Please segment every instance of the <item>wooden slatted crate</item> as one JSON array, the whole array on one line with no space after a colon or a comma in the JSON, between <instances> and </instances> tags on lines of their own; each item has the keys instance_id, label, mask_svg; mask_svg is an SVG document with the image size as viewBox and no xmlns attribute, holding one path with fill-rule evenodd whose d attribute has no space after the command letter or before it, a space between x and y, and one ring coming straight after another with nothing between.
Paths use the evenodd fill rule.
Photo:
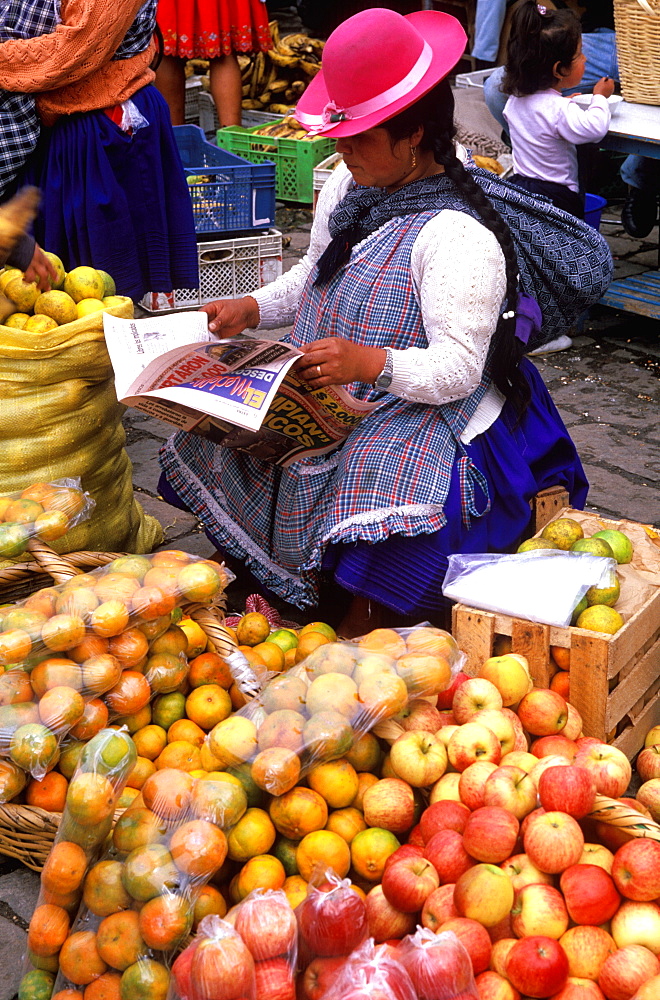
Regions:
<instances>
[{"instance_id":1,"label":"wooden slatted crate","mask_svg":"<svg viewBox=\"0 0 660 1000\"><path fill-rule=\"evenodd\" d=\"M646 733L652 726L660 724L660 587L656 590L616 634L611 636L575 627L563 628L535 623L506 615L478 610L458 604L453 607L452 632L459 646L467 655L466 673L473 674L485 659L495 654L499 637L510 637L512 651L525 656L529 663L530 672L537 686L547 687L554 671L550 658L550 646L558 646L570 649L570 700L582 716L584 734L612 743L630 758L642 747ZM606 527L617 527L619 523L600 518ZM558 512L563 516L571 516L571 509Z\"/></svg>"}]
</instances>

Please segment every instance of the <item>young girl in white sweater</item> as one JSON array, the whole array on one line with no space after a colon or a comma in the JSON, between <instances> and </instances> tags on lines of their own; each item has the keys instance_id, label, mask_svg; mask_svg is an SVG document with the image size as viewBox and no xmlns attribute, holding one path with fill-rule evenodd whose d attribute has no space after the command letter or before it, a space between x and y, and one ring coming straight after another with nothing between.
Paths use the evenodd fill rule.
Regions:
<instances>
[{"instance_id":1,"label":"young girl in white sweater","mask_svg":"<svg viewBox=\"0 0 660 1000\"><path fill-rule=\"evenodd\" d=\"M584 193L580 188L576 145L599 141L608 131L610 120L610 111L607 99L613 92L615 83L609 78L602 78L595 84L590 104L585 109L573 99L563 97L561 91L579 86L584 72L585 59L582 53L580 23L570 9L552 10L532 0L527 0L515 10L508 46L506 69L502 89L510 95L504 110L512 143L514 174L509 180L528 191L546 197L558 207L579 217L584 218Z\"/></svg>"}]
</instances>

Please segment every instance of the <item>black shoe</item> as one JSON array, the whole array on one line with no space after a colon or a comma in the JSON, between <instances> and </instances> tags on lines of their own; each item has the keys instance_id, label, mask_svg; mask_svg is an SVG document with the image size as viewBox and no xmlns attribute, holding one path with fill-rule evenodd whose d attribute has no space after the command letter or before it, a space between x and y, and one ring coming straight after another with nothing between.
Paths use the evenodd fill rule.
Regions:
<instances>
[{"instance_id":1,"label":"black shoe","mask_svg":"<svg viewBox=\"0 0 660 1000\"><path fill-rule=\"evenodd\" d=\"M658 196L654 193L631 187L623 207L621 219L624 228L628 234L636 238L641 239L648 236L656 223L658 216Z\"/></svg>"}]
</instances>

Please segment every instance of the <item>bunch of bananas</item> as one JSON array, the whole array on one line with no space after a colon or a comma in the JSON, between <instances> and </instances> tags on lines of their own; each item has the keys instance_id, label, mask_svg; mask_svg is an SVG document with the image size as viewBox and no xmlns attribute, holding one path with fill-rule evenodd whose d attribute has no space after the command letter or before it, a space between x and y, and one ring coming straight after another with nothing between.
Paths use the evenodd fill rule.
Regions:
<instances>
[{"instance_id":1,"label":"bunch of bananas","mask_svg":"<svg viewBox=\"0 0 660 1000\"><path fill-rule=\"evenodd\" d=\"M271 21L269 26L274 48L264 52L237 55L241 71L243 101L243 109L265 111L277 114L288 114L319 69L324 42L298 33L280 37L278 21ZM208 60L194 59L187 62L186 75L202 75L204 87L208 87Z\"/></svg>"},{"instance_id":2,"label":"bunch of bananas","mask_svg":"<svg viewBox=\"0 0 660 1000\"><path fill-rule=\"evenodd\" d=\"M267 123L253 130L253 135L267 136L281 138L291 138L303 141L311 141L317 137L309 134L296 120L292 115L287 115L282 119ZM275 151L277 147L263 146L263 152Z\"/></svg>"}]
</instances>

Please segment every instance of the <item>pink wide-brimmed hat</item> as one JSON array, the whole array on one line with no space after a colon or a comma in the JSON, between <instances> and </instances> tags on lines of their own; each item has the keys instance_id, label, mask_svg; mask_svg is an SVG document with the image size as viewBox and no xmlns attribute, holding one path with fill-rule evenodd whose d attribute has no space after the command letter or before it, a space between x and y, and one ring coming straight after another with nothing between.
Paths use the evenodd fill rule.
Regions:
<instances>
[{"instance_id":1,"label":"pink wide-brimmed hat","mask_svg":"<svg viewBox=\"0 0 660 1000\"><path fill-rule=\"evenodd\" d=\"M311 82L299 100L294 113L297 120L312 134L338 138L354 135L381 124L413 104L446 76L456 65L465 51L467 36L459 21L450 15L434 11L420 11L403 16L389 9L373 8L359 13L343 22L329 37L324 49L321 70Z\"/></svg>"}]
</instances>

